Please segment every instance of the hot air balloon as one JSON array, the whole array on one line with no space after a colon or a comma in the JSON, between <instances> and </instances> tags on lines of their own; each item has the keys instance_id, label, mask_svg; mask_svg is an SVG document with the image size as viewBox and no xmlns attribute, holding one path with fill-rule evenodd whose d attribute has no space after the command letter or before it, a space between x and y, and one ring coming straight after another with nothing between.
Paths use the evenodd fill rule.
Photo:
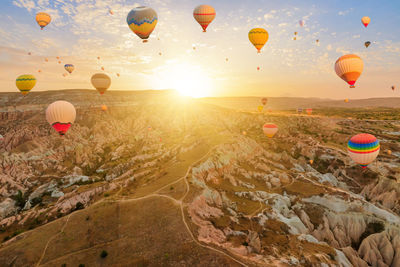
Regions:
<instances>
[{"instance_id":1,"label":"hot air balloon","mask_svg":"<svg viewBox=\"0 0 400 267\"><path fill-rule=\"evenodd\" d=\"M365 16L361 19L362 24L366 27L369 25L371 19L369 17Z\"/></svg>"},{"instance_id":2,"label":"hot air balloon","mask_svg":"<svg viewBox=\"0 0 400 267\"><path fill-rule=\"evenodd\" d=\"M162 54L160 51L159 53L160 57Z\"/></svg>"},{"instance_id":3,"label":"hot air balloon","mask_svg":"<svg viewBox=\"0 0 400 267\"><path fill-rule=\"evenodd\" d=\"M100 57L98 55L97 59L100 60Z\"/></svg>"},{"instance_id":4,"label":"hot air balloon","mask_svg":"<svg viewBox=\"0 0 400 267\"><path fill-rule=\"evenodd\" d=\"M17 77L16 81L16 85L22 94L23 95L25 95L29 93L31 89L35 86L36 82L36 78L32 75L21 75Z\"/></svg>"},{"instance_id":5,"label":"hot air balloon","mask_svg":"<svg viewBox=\"0 0 400 267\"><path fill-rule=\"evenodd\" d=\"M391 86L391 88L394 92L395 89L395 86Z\"/></svg>"},{"instance_id":6,"label":"hot air balloon","mask_svg":"<svg viewBox=\"0 0 400 267\"><path fill-rule=\"evenodd\" d=\"M263 105L262 107L261 105L257 107L258 111L261 112L263 111Z\"/></svg>"},{"instance_id":7,"label":"hot air balloon","mask_svg":"<svg viewBox=\"0 0 400 267\"><path fill-rule=\"evenodd\" d=\"M302 108L297 108L297 113L300 114L304 111L303 110Z\"/></svg>"},{"instance_id":8,"label":"hot air balloon","mask_svg":"<svg viewBox=\"0 0 400 267\"><path fill-rule=\"evenodd\" d=\"M267 103L268 99L264 97L264 98L261 99L262 104L265 106Z\"/></svg>"},{"instance_id":9,"label":"hot air balloon","mask_svg":"<svg viewBox=\"0 0 400 267\"><path fill-rule=\"evenodd\" d=\"M258 53L260 53L260 51L265 44L268 40L269 36L267 31L265 29L261 28L254 28L248 32L248 37L250 41L255 47L256 48Z\"/></svg>"},{"instance_id":10,"label":"hot air balloon","mask_svg":"<svg viewBox=\"0 0 400 267\"><path fill-rule=\"evenodd\" d=\"M41 73L41 70L39 68L38 73Z\"/></svg>"},{"instance_id":11,"label":"hot air balloon","mask_svg":"<svg viewBox=\"0 0 400 267\"><path fill-rule=\"evenodd\" d=\"M101 70L104 71L105 70L104 67L101 67Z\"/></svg>"},{"instance_id":12,"label":"hot air balloon","mask_svg":"<svg viewBox=\"0 0 400 267\"><path fill-rule=\"evenodd\" d=\"M275 124L271 123L265 123L263 127L263 131L264 133L267 137L271 138L275 135L278 130L278 128Z\"/></svg>"},{"instance_id":13,"label":"hot air balloon","mask_svg":"<svg viewBox=\"0 0 400 267\"><path fill-rule=\"evenodd\" d=\"M355 88L354 84L357 80L361 74L363 70L363 63L362 59L358 56L353 54L349 54L341 57L337 60L335 64L335 68L336 74L350 85L350 88Z\"/></svg>"},{"instance_id":14,"label":"hot air balloon","mask_svg":"<svg viewBox=\"0 0 400 267\"><path fill-rule=\"evenodd\" d=\"M299 24L302 28L305 24L305 21L303 20L299 20Z\"/></svg>"},{"instance_id":15,"label":"hot air balloon","mask_svg":"<svg viewBox=\"0 0 400 267\"><path fill-rule=\"evenodd\" d=\"M114 15L114 12L111 10L109 10L109 14Z\"/></svg>"},{"instance_id":16,"label":"hot air balloon","mask_svg":"<svg viewBox=\"0 0 400 267\"><path fill-rule=\"evenodd\" d=\"M227 58L224 60L228 61L230 59Z\"/></svg>"},{"instance_id":17,"label":"hot air balloon","mask_svg":"<svg viewBox=\"0 0 400 267\"><path fill-rule=\"evenodd\" d=\"M309 162L312 166L313 163L313 160L311 159L310 158Z\"/></svg>"},{"instance_id":18,"label":"hot air balloon","mask_svg":"<svg viewBox=\"0 0 400 267\"><path fill-rule=\"evenodd\" d=\"M350 101L347 99L345 99L344 102L347 103Z\"/></svg>"},{"instance_id":19,"label":"hot air balloon","mask_svg":"<svg viewBox=\"0 0 400 267\"><path fill-rule=\"evenodd\" d=\"M58 61L58 64L61 64L61 61Z\"/></svg>"},{"instance_id":20,"label":"hot air balloon","mask_svg":"<svg viewBox=\"0 0 400 267\"><path fill-rule=\"evenodd\" d=\"M102 111L107 111L108 107L106 105L102 105L101 108Z\"/></svg>"},{"instance_id":21,"label":"hot air balloon","mask_svg":"<svg viewBox=\"0 0 400 267\"><path fill-rule=\"evenodd\" d=\"M364 42L366 43L364 44L367 49L370 45L372 43L370 41L366 41L368 42Z\"/></svg>"},{"instance_id":22,"label":"hot air balloon","mask_svg":"<svg viewBox=\"0 0 400 267\"><path fill-rule=\"evenodd\" d=\"M353 161L359 164L364 168L366 168L368 164L375 160L379 153L380 147L379 141L373 135L365 133L361 133L354 136L350 139L347 146L349 155Z\"/></svg>"},{"instance_id":23,"label":"hot air balloon","mask_svg":"<svg viewBox=\"0 0 400 267\"><path fill-rule=\"evenodd\" d=\"M45 58L45 62L48 62L48 58Z\"/></svg>"},{"instance_id":24,"label":"hot air balloon","mask_svg":"<svg viewBox=\"0 0 400 267\"><path fill-rule=\"evenodd\" d=\"M36 14L36 21L41 28L41 30L48 25L51 21L51 16L48 14L44 12L40 12Z\"/></svg>"},{"instance_id":25,"label":"hot air balloon","mask_svg":"<svg viewBox=\"0 0 400 267\"><path fill-rule=\"evenodd\" d=\"M120 74L118 73L116 73L117 77L120 77Z\"/></svg>"},{"instance_id":26,"label":"hot air balloon","mask_svg":"<svg viewBox=\"0 0 400 267\"><path fill-rule=\"evenodd\" d=\"M67 77L67 74L65 73L62 74L63 77Z\"/></svg>"},{"instance_id":27,"label":"hot air balloon","mask_svg":"<svg viewBox=\"0 0 400 267\"><path fill-rule=\"evenodd\" d=\"M66 101L56 101L50 104L46 110L46 119L51 126L62 136L67 132L70 127L74 122L76 117L76 111L74 106L70 103Z\"/></svg>"},{"instance_id":28,"label":"hot air balloon","mask_svg":"<svg viewBox=\"0 0 400 267\"><path fill-rule=\"evenodd\" d=\"M58 56L56 56L56 59L60 59L60 57Z\"/></svg>"},{"instance_id":29,"label":"hot air balloon","mask_svg":"<svg viewBox=\"0 0 400 267\"><path fill-rule=\"evenodd\" d=\"M306 111L307 115L311 115L312 113L312 108L307 108Z\"/></svg>"},{"instance_id":30,"label":"hot air balloon","mask_svg":"<svg viewBox=\"0 0 400 267\"><path fill-rule=\"evenodd\" d=\"M110 77L105 74L101 73L95 73L91 78L91 82L92 84L101 95L103 95L108 88L109 88L111 84L111 80Z\"/></svg>"},{"instance_id":31,"label":"hot air balloon","mask_svg":"<svg viewBox=\"0 0 400 267\"><path fill-rule=\"evenodd\" d=\"M208 26L214 19L216 15L215 9L212 6L208 5L200 5L195 8L193 12L193 15L196 21L200 24L203 29L203 33L204 31L205 33Z\"/></svg>"},{"instance_id":32,"label":"hot air balloon","mask_svg":"<svg viewBox=\"0 0 400 267\"><path fill-rule=\"evenodd\" d=\"M32 53L30 52L28 52L28 55L32 55Z\"/></svg>"},{"instance_id":33,"label":"hot air balloon","mask_svg":"<svg viewBox=\"0 0 400 267\"><path fill-rule=\"evenodd\" d=\"M293 40L297 40L296 36L295 38L294 36Z\"/></svg>"},{"instance_id":34,"label":"hot air balloon","mask_svg":"<svg viewBox=\"0 0 400 267\"><path fill-rule=\"evenodd\" d=\"M242 132L243 135L247 135L247 132L245 131Z\"/></svg>"},{"instance_id":35,"label":"hot air balloon","mask_svg":"<svg viewBox=\"0 0 400 267\"><path fill-rule=\"evenodd\" d=\"M389 148L387 151L388 156L389 155L393 154L392 153L392 152Z\"/></svg>"},{"instance_id":36,"label":"hot air balloon","mask_svg":"<svg viewBox=\"0 0 400 267\"><path fill-rule=\"evenodd\" d=\"M294 32L294 35L297 35L298 33L299 32Z\"/></svg>"},{"instance_id":37,"label":"hot air balloon","mask_svg":"<svg viewBox=\"0 0 400 267\"><path fill-rule=\"evenodd\" d=\"M316 43L319 44L319 39L318 40L317 38Z\"/></svg>"},{"instance_id":38,"label":"hot air balloon","mask_svg":"<svg viewBox=\"0 0 400 267\"><path fill-rule=\"evenodd\" d=\"M260 69L260 67L257 67L258 72Z\"/></svg>"},{"instance_id":39,"label":"hot air balloon","mask_svg":"<svg viewBox=\"0 0 400 267\"><path fill-rule=\"evenodd\" d=\"M147 40L154 29L158 21L157 14L152 8L143 6L134 8L130 11L127 17L127 22L131 30L139 37L144 40L142 41L147 43Z\"/></svg>"},{"instance_id":40,"label":"hot air balloon","mask_svg":"<svg viewBox=\"0 0 400 267\"><path fill-rule=\"evenodd\" d=\"M67 72L72 73L74 69L75 69L73 64L65 64L64 67Z\"/></svg>"}]
</instances>

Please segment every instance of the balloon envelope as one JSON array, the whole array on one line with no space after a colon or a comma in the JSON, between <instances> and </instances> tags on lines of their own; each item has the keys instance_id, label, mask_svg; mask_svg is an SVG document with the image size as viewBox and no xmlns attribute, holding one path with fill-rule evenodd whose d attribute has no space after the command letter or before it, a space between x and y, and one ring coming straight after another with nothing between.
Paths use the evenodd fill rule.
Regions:
<instances>
[{"instance_id":1,"label":"balloon envelope","mask_svg":"<svg viewBox=\"0 0 400 267\"><path fill-rule=\"evenodd\" d=\"M91 82L92 84L100 94L104 94L106 90L110 87L111 83L111 80L109 76L105 74L101 73L95 73L91 78Z\"/></svg>"},{"instance_id":2,"label":"balloon envelope","mask_svg":"<svg viewBox=\"0 0 400 267\"><path fill-rule=\"evenodd\" d=\"M355 87L354 85L357 80L361 74L363 70L363 64L364 66L362 59L358 56L353 54L349 54L341 57L335 62L335 71L338 76L345 81L350 85L350 89Z\"/></svg>"},{"instance_id":3,"label":"balloon envelope","mask_svg":"<svg viewBox=\"0 0 400 267\"><path fill-rule=\"evenodd\" d=\"M208 5L200 5L195 8L193 12L193 15L196 21L200 24L203 29L203 33L204 31L205 33L208 26L214 19L216 15L215 9L212 6Z\"/></svg>"},{"instance_id":4,"label":"balloon envelope","mask_svg":"<svg viewBox=\"0 0 400 267\"><path fill-rule=\"evenodd\" d=\"M375 160L379 153L380 147L379 141L374 136L370 134L362 133L354 136L348 141L348 153L352 160L358 164L359 164L364 168L373 161Z\"/></svg>"},{"instance_id":5,"label":"balloon envelope","mask_svg":"<svg viewBox=\"0 0 400 267\"><path fill-rule=\"evenodd\" d=\"M70 103L66 101L56 101L50 104L46 110L46 119L48 122L61 136L65 134L74 122L76 117L76 111L74 106Z\"/></svg>"},{"instance_id":6,"label":"balloon envelope","mask_svg":"<svg viewBox=\"0 0 400 267\"><path fill-rule=\"evenodd\" d=\"M263 131L264 133L267 137L271 138L275 135L278 130L278 129L277 125L276 125L272 123L265 123L263 127Z\"/></svg>"},{"instance_id":7,"label":"balloon envelope","mask_svg":"<svg viewBox=\"0 0 400 267\"><path fill-rule=\"evenodd\" d=\"M40 12L36 14L36 21L41 28L41 30L51 22L51 16L48 14L44 12Z\"/></svg>"},{"instance_id":8,"label":"balloon envelope","mask_svg":"<svg viewBox=\"0 0 400 267\"><path fill-rule=\"evenodd\" d=\"M361 19L362 24L366 27L368 26L371 20L369 17L365 16Z\"/></svg>"},{"instance_id":9,"label":"balloon envelope","mask_svg":"<svg viewBox=\"0 0 400 267\"><path fill-rule=\"evenodd\" d=\"M264 98L261 99L262 104L265 106L267 103L268 99L264 97Z\"/></svg>"},{"instance_id":10,"label":"balloon envelope","mask_svg":"<svg viewBox=\"0 0 400 267\"><path fill-rule=\"evenodd\" d=\"M16 81L16 85L22 94L23 95L25 95L29 93L31 89L35 86L36 82L36 78L32 75L27 75L27 74L25 75L21 75L17 77Z\"/></svg>"},{"instance_id":11,"label":"balloon envelope","mask_svg":"<svg viewBox=\"0 0 400 267\"><path fill-rule=\"evenodd\" d=\"M303 20L299 20L299 24L302 28L305 24L305 21Z\"/></svg>"},{"instance_id":12,"label":"balloon envelope","mask_svg":"<svg viewBox=\"0 0 400 267\"><path fill-rule=\"evenodd\" d=\"M67 72L72 73L74 69L75 69L73 64L65 64L65 66L64 67Z\"/></svg>"},{"instance_id":13,"label":"balloon envelope","mask_svg":"<svg viewBox=\"0 0 400 267\"><path fill-rule=\"evenodd\" d=\"M250 41L254 46L257 50L258 53L260 53L260 51L264 45L265 45L268 40L269 36L267 31L265 29L261 28L254 28L248 32L248 37Z\"/></svg>"},{"instance_id":14,"label":"balloon envelope","mask_svg":"<svg viewBox=\"0 0 400 267\"><path fill-rule=\"evenodd\" d=\"M260 112L264 111L263 110L263 105L262 107L261 105L257 107L257 110Z\"/></svg>"},{"instance_id":15,"label":"balloon envelope","mask_svg":"<svg viewBox=\"0 0 400 267\"><path fill-rule=\"evenodd\" d=\"M130 29L139 37L144 40L147 40L154 29L157 23L158 19L157 14L152 8L144 6L140 6L132 9L128 14L127 19L127 23Z\"/></svg>"},{"instance_id":16,"label":"balloon envelope","mask_svg":"<svg viewBox=\"0 0 400 267\"><path fill-rule=\"evenodd\" d=\"M370 45L372 43L370 41L366 41L368 42L364 42L366 43L364 44L367 49Z\"/></svg>"},{"instance_id":17,"label":"balloon envelope","mask_svg":"<svg viewBox=\"0 0 400 267\"><path fill-rule=\"evenodd\" d=\"M306 111L307 114L310 115L312 114L312 108L307 108Z\"/></svg>"}]
</instances>

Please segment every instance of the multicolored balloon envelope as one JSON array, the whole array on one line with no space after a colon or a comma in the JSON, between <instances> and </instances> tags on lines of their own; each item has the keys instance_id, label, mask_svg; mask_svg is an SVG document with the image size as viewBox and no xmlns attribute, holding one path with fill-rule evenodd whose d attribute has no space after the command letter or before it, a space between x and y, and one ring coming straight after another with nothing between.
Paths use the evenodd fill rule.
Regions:
<instances>
[{"instance_id":1,"label":"multicolored balloon envelope","mask_svg":"<svg viewBox=\"0 0 400 267\"><path fill-rule=\"evenodd\" d=\"M64 67L67 72L72 73L74 69L75 69L73 64L65 64Z\"/></svg>"},{"instance_id":2,"label":"multicolored balloon envelope","mask_svg":"<svg viewBox=\"0 0 400 267\"><path fill-rule=\"evenodd\" d=\"M369 17L365 16L361 19L362 24L366 27L368 26L371 20Z\"/></svg>"},{"instance_id":3,"label":"multicolored balloon envelope","mask_svg":"<svg viewBox=\"0 0 400 267\"><path fill-rule=\"evenodd\" d=\"M105 74L101 73L95 73L91 78L91 82L92 84L101 95L103 95L110 86L111 84L111 80L109 76Z\"/></svg>"},{"instance_id":4,"label":"multicolored balloon envelope","mask_svg":"<svg viewBox=\"0 0 400 267\"><path fill-rule=\"evenodd\" d=\"M74 106L70 103L66 101L56 101L50 104L46 110L46 119L51 126L62 136L67 132L70 127L74 122L76 117L76 111Z\"/></svg>"},{"instance_id":5,"label":"multicolored balloon envelope","mask_svg":"<svg viewBox=\"0 0 400 267\"><path fill-rule=\"evenodd\" d=\"M257 50L257 51L259 54L261 50L268 40L269 36L268 32L265 29L261 28L254 28L248 32L248 37L250 41L254 46Z\"/></svg>"},{"instance_id":6,"label":"multicolored balloon envelope","mask_svg":"<svg viewBox=\"0 0 400 267\"><path fill-rule=\"evenodd\" d=\"M265 123L263 127L263 131L264 133L267 137L271 138L275 135L278 130L278 129L277 125L276 125L272 123Z\"/></svg>"},{"instance_id":7,"label":"multicolored balloon envelope","mask_svg":"<svg viewBox=\"0 0 400 267\"><path fill-rule=\"evenodd\" d=\"M349 54L341 57L335 62L335 71L338 76L345 81L350 85L350 88L355 88L355 84L357 80L360 76L363 70L363 66L364 66L362 59L358 56L353 54Z\"/></svg>"},{"instance_id":8,"label":"multicolored balloon envelope","mask_svg":"<svg viewBox=\"0 0 400 267\"><path fill-rule=\"evenodd\" d=\"M48 25L51 21L51 16L48 14L44 12L40 12L36 14L36 21L41 28L41 30Z\"/></svg>"},{"instance_id":9,"label":"multicolored balloon envelope","mask_svg":"<svg viewBox=\"0 0 400 267\"><path fill-rule=\"evenodd\" d=\"M25 95L29 93L31 89L35 86L36 82L36 78L32 75L24 74L26 75L21 75L17 77L16 81L16 85L22 94L23 95Z\"/></svg>"},{"instance_id":10,"label":"multicolored balloon envelope","mask_svg":"<svg viewBox=\"0 0 400 267\"><path fill-rule=\"evenodd\" d=\"M375 160L378 155L380 150L380 146L379 142L376 137L370 134L365 133L361 133L354 136L348 141L348 153L352 160L358 164L360 164L364 169L369 164Z\"/></svg>"},{"instance_id":11,"label":"multicolored balloon envelope","mask_svg":"<svg viewBox=\"0 0 400 267\"><path fill-rule=\"evenodd\" d=\"M307 115L311 115L313 110L311 109L313 108L307 108L306 111Z\"/></svg>"},{"instance_id":12,"label":"multicolored balloon envelope","mask_svg":"<svg viewBox=\"0 0 400 267\"><path fill-rule=\"evenodd\" d=\"M127 23L129 27L135 34L146 42L152 32L155 28L158 20L157 14L152 8L144 6L140 6L135 8L130 11L127 17Z\"/></svg>"},{"instance_id":13,"label":"multicolored balloon envelope","mask_svg":"<svg viewBox=\"0 0 400 267\"><path fill-rule=\"evenodd\" d=\"M193 12L193 15L196 21L200 24L203 29L203 33L204 31L205 33L208 26L214 19L216 15L216 11L215 10L212 6L208 5L200 5L195 8Z\"/></svg>"}]
</instances>

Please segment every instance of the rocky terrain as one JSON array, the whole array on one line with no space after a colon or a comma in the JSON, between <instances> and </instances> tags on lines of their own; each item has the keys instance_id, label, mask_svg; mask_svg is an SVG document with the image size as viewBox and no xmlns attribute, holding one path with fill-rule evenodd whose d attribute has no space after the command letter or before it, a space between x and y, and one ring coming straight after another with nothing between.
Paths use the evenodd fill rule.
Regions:
<instances>
[{"instance_id":1,"label":"rocky terrain","mask_svg":"<svg viewBox=\"0 0 400 267\"><path fill-rule=\"evenodd\" d=\"M388 266L400 266L400 121L361 120L315 116L291 115L275 112L257 114L228 109L177 96L172 92L113 93L102 98L89 91L71 90L62 92L40 92L16 100L13 94L1 94L0 153L0 266L75 266L81 264L88 266ZM351 161L346 152L346 143L351 136L361 132L372 133L381 141L381 151L376 161L364 170ZM48 104L59 99L68 100L77 107L77 119L65 137L61 139L45 121L44 110ZM276 123L280 130L271 140L261 133L264 122ZM100 105L108 104L108 112L101 111Z\"/></svg>"}]
</instances>

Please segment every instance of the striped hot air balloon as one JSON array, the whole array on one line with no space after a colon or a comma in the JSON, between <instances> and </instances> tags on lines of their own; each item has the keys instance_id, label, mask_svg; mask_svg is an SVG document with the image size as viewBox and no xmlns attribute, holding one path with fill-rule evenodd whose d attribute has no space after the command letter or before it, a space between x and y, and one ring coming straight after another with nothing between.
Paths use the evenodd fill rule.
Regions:
<instances>
[{"instance_id":1,"label":"striped hot air balloon","mask_svg":"<svg viewBox=\"0 0 400 267\"><path fill-rule=\"evenodd\" d=\"M355 84L357 80L360 76L363 70L363 64L364 66L362 59L358 56L353 54L349 54L341 57L335 62L335 68L336 74L350 85L350 88L355 88Z\"/></svg>"},{"instance_id":2,"label":"striped hot air balloon","mask_svg":"<svg viewBox=\"0 0 400 267\"><path fill-rule=\"evenodd\" d=\"M105 74L101 73L95 73L91 78L91 82L92 84L101 95L103 95L108 88L109 88L111 84L111 80L109 76Z\"/></svg>"},{"instance_id":3,"label":"striped hot air balloon","mask_svg":"<svg viewBox=\"0 0 400 267\"><path fill-rule=\"evenodd\" d=\"M36 14L36 21L41 28L41 30L48 25L51 21L51 16L48 14L44 12L40 12Z\"/></svg>"},{"instance_id":4,"label":"striped hot air balloon","mask_svg":"<svg viewBox=\"0 0 400 267\"><path fill-rule=\"evenodd\" d=\"M271 138L275 135L278 130L278 129L277 125L276 125L272 123L265 123L263 127L263 131L264 133L267 137Z\"/></svg>"},{"instance_id":5,"label":"striped hot air balloon","mask_svg":"<svg viewBox=\"0 0 400 267\"><path fill-rule=\"evenodd\" d=\"M348 153L352 160L358 164L360 164L364 169L369 164L375 160L378 155L380 150L380 146L379 142L376 137L370 134L365 133L361 133L354 136L348 141Z\"/></svg>"},{"instance_id":6,"label":"striped hot air balloon","mask_svg":"<svg viewBox=\"0 0 400 267\"><path fill-rule=\"evenodd\" d=\"M70 103L66 101L56 101L50 104L46 110L46 119L51 126L62 136L67 132L70 127L74 122L76 117L76 111L74 106Z\"/></svg>"},{"instance_id":7,"label":"striped hot air balloon","mask_svg":"<svg viewBox=\"0 0 400 267\"><path fill-rule=\"evenodd\" d=\"M65 64L64 66L65 70L71 74L74 70L74 65L72 64Z\"/></svg>"},{"instance_id":8,"label":"striped hot air balloon","mask_svg":"<svg viewBox=\"0 0 400 267\"><path fill-rule=\"evenodd\" d=\"M204 31L205 33L208 26L214 19L216 15L216 11L215 10L212 6L208 5L200 5L195 8L193 12L193 15L196 21L200 24L203 29L203 33Z\"/></svg>"},{"instance_id":9,"label":"striped hot air balloon","mask_svg":"<svg viewBox=\"0 0 400 267\"><path fill-rule=\"evenodd\" d=\"M254 28L248 32L248 37L250 41L254 46L257 50L257 53L260 53L261 50L268 40L269 36L268 32L265 29L261 28Z\"/></svg>"},{"instance_id":10,"label":"striped hot air balloon","mask_svg":"<svg viewBox=\"0 0 400 267\"><path fill-rule=\"evenodd\" d=\"M140 6L132 9L129 13L127 17L127 23L130 29L139 37L144 40L142 42L147 42L147 40L155 28L158 20L157 14L152 8L144 6Z\"/></svg>"},{"instance_id":11,"label":"striped hot air balloon","mask_svg":"<svg viewBox=\"0 0 400 267\"><path fill-rule=\"evenodd\" d=\"M26 75L21 75L17 77L16 81L16 85L22 94L23 95L27 95L30 91L34 87L36 83L36 79L33 75L29 75L25 74Z\"/></svg>"},{"instance_id":12,"label":"striped hot air balloon","mask_svg":"<svg viewBox=\"0 0 400 267\"><path fill-rule=\"evenodd\" d=\"M306 111L307 115L311 115L313 110L311 109L313 108L307 108Z\"/></svg>"}]
</instances>

